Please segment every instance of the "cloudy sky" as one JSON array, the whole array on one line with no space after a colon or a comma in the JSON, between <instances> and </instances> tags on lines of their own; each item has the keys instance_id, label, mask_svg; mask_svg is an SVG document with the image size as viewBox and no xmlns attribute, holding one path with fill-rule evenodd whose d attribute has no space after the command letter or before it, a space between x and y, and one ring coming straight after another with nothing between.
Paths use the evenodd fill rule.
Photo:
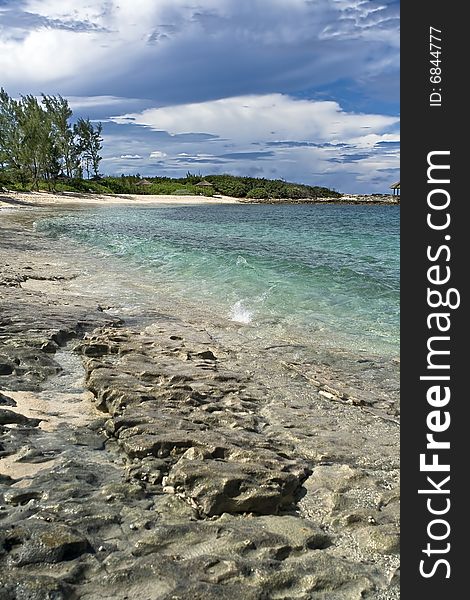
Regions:
<instances>
[{"instance_id":1,"label":"cloudy sky","mask_svg":"<svg viewBox=\"0 0 470 600\"><path fill-rule=\"evenodd\" d=\"M0 0L0 83L12 97L24 93L61 94L68 98L75 114L104 122L103 172L107 174L138 173L145 175L184 176L188 170L194 173L228 173L276 178L331 187L344 192L385 192L391 183L399 178L399 1L389 0Z\"/></svg>"}]
</instances>

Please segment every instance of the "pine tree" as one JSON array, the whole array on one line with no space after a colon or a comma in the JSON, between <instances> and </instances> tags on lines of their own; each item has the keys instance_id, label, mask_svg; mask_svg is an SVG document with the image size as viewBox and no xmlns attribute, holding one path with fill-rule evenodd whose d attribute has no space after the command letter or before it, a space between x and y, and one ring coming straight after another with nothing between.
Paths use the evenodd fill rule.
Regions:
<instances>
[{"instance_id":1,"label":"pine tree","mask_svg":"<svg viewBox=\"0 0 470 600\"><path fill-rule=\"evenodd\" d=\"M89 180L92 172L94 177L99 177L99 165L102 158L99 153L102 148L102 140L101 136L102 130L102 124L99 122L95 128L89 119L79 118L74 128L74 133L77 138L77 146L81 159L82 164Z\"/></svg>"},{"instance_id":2,"label":"pine tree","mask_svg":"<svg viewBox=\"0 0 470 600\"><path fill-rule=\"evenodd\" d=\"M60 95L56 96L50 96L42 95L42 102L46 109L51 121L53 135L59 159L61 173L65 175L69 178L72 178L78 166L79 158L75 142L73 129L69 122L73 114L67 100Z\"/></svg>"},{"instance_id":3,"label":"pine tree","mask_svg":"<svg viewBox=\"0 0 470 600\"><path fill-rule=\"evenodd\" d=\"M60 96L48 96L43 94L40 103L34 95L23 96L18 100L13 99L1 88L0 93L0 171L6 174L8 179L19 180L23 183L31 182L34 189L39 190L39 183L46 181L49 189L53 190L58 176L62 174L70 178L75 177L82 178L84 170L88 177L99 177L99 166L102 159L100 152L102 148L102 124L93 125L89 119L80 118L73 127L70 123L72 112L67 100Z\"/></svg>"},{"instance_id":4,"label":"pine tree","mask_svg":"<svg viewBox=\"0 0 470 600\"><path fill-rule=\"evenodd\" d=\"M18 123L18 117L19 107L18 102L9 97L9 96L2 87L0 93L0 165L3 170L10 172L15 176L20 175L21 168L20 159L20 142L21 138Z\"/></svg>"}]
</instances>

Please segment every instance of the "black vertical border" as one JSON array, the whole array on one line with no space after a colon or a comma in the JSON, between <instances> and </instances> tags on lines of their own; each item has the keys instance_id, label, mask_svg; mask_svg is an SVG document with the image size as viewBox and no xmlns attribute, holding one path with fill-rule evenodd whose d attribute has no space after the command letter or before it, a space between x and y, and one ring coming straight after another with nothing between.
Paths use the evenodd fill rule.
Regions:
<instances>
[{"instance_id":1,"label":"black vertical border","mask_svg":"<svg viewBox=\"0 0 470 600\"><path fill-rule=\"evenodd\" d=\"M470 171L470 161L465 165L463 146L469 133L470 105L466 100L464 88L468 83L467 51L468 26L459 3L430 0L422 3L404 1L401 5L401 128L402 132L401 161L401 395L402 418L401 433L402 481L402 570L401 597L405 600L424 598L428 600L461 598L466 588L467 560L466 539L470 531L464 510L470 502L466 488L470 478L470 470L468 466L470 436L468 410L470 396L465 380L470 370L468 343L470 324L468 316L468 280L470 276L470 219L465 205L470 205L469 192L464 185L464 174ZM426 323L427 314L433 310L427 307L427 270L430 264L426 256L427 246L437 247L447 242L451 251L450 261L440 263L451 267L450 286L458 289L461 296L460 308L453 310L447 309L452 321L450 332L450 376L451 400L446 408L451 414L451 428L440 437L451 441L451 449L440 453L442 462L445 456L450 462L450 492L451 508L445 516L451 527L449 538L440 542L429 540L426 527L432 518L426 508L426 496L418 495L418 490L426 486L426 475L419 470L419 455L426 450L427 415L431 409L426 400L426 391L430 384L419 379L427 370L427 341L431 334ZM427 156L430 151L450 150L450 184L444 186L451 194L450 214L452 223L446 232L431 231L426 224L428 211L427 196L431 188L427 180ZM442 82L437 86L430 82L429 30L431 26L442 30ZM450 578L446 578L447 568L441 564L432 577L424 578L419 573L420 560L426 559L426 570L439 558L448 559L450 566ZM450 543L450 552L428 558L422 551L429 541L437 549ZM428 99L433 87L442 89L442 107L430 107ZM442 480L444 473L437 473L435 479ZM449 234L452 240L444 241L444 234Z\"/></svg>"}]
</instances>

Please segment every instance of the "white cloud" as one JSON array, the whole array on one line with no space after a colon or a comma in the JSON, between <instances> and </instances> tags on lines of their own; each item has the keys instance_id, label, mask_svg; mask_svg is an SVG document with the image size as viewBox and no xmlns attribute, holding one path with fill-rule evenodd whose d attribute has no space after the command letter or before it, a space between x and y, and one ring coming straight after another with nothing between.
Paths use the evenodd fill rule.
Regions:
<instances>
[{"instance_id":1,"label":"white cloud","mask_svg":"<svg viewBox=\"0 0 470 600\"><path fill-rule=\"evenodd\" d=\"M338 103L296 99L282 94L270 94L259 96L245 96L206 102L157 108L111 118L114 126L124 133L128 127L139 126L146 135L161 137L160 149L149 153L148 170L139 162L139 171L148 175L157 174L151 160L165 158L165 163L157 169L159 175L177 175L184 171L211 173L228 173L265 177L284 178L288 180L327 186L349 192L386 192L391 177L396 179L399 166L399 118L377 114L359 114L344 111ZM180 134L194 132L212 134L212 138L184 136Z\"/></svg>"},{"instance_id":2,"label":"white cloud","mask_svg":"<svg viewBox=\"0 0 470 600\"><path fill-rule=\"evenodd\" d=\"M139 160L143 159L143 157L139 155L136 154L136 155L125 154L120 156L121 159L134 160Z\"/></svg>"},{"instance_id":3,"label":"white cloud","mask_svg":"<svg viewBox=\"0 0 470 600\"><path fill-rule=\"evenodd\" d=\"M17 83L23 78L31 86L43 85L49 88L51 84L56 84L70 78L71 72L75 72L80 80L85 72L88 78L97 76L105 64L109 65L115 49L103 47L96 43L95 34L81 32L77 33L61 30L47 30L32 31L21 43L4 40L0 40L0 70L6 82Z\"/></svg>"},{"instance_id":4,"label":"white cloud","mask_svg":"<svg viewBox=\"0 0 470 600\"><path fill-rule=\"evenodd\" d=\"M113 123L124 124L131 118L133 123L149 127L156 131L166 131L173 135L194 132L206 133L229 139L237 143L263 142L281 140L307 140L317 143L332 142L348 142L353 139L358 144L372 145L381 139L382 133L398 123L398 118L384 115L347 113L335 102L327 101L300 100L281 94L270 94L228 98L207 102L166 107L146 110L140 113L133 113L110 118Z\"/></svg>"},{"instance_id":5,"label":"white cloud","mask_svg":"<svg viewBox=\"0 0 470 600\"><path fill-rule=\"evenodd\" d=\"M83 96L68 96L67 99L71 108L74 110L86 109L90 109L98 107L110 107L118 105L126 105L135 104L138 100L130 98L126 98L102 95L103 96L93 96L89 97Z\"/></svg>"}]
</instances>

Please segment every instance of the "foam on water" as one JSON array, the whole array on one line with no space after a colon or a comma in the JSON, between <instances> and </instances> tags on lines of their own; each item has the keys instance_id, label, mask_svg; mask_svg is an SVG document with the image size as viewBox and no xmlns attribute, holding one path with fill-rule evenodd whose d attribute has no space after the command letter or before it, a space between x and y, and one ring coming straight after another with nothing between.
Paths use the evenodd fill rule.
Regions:
<instances>
[{"instance_id":1,"label":"foam on water","mask_svg":"<svg viewBox=\"0 0 470 600\"><path fill-rule=\"evenodd\" d=\"M243 301L239 300L231 307L230 316L232 321L247 324L252 322L254 313L243 305Z\"/></svg>"}]
</instances>

